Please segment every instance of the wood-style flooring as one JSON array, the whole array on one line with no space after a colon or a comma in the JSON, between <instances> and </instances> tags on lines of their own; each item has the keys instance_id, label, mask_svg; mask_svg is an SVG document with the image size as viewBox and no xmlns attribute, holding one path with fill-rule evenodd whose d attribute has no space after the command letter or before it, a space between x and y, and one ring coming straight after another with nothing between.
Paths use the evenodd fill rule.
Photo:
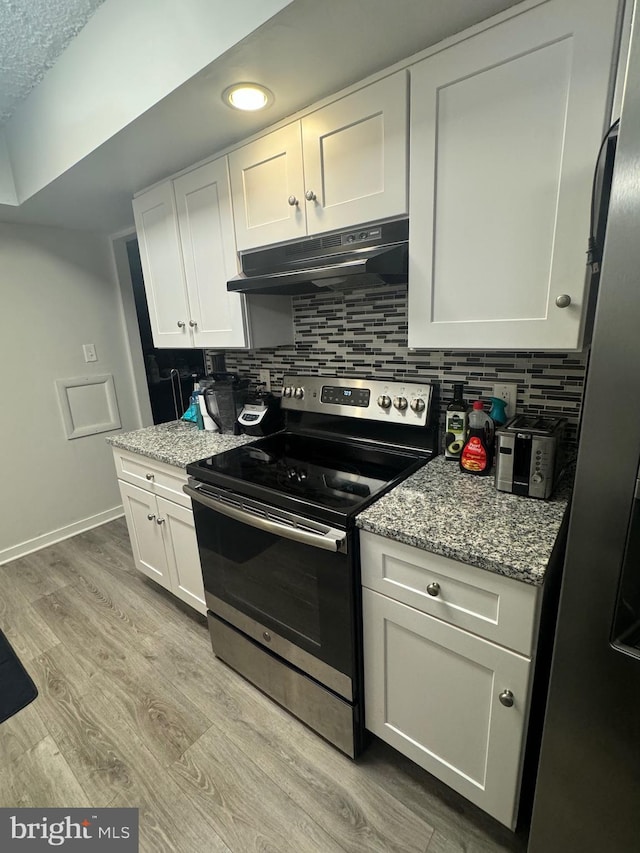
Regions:
<instances>
[{"instance_id":1,"label":"wood-style flooring","mask_svg":"<svg viewBox=\"0 0 640 853\"><path fill-rule=\"evenodd\" d=\"M524 851L524 842L379 740L374 740L359 760L350 761L214 657L204 620L135 570L124 520L118 520L0 567L0 625L38 686L39 696L33 703L0 726L0 806L126 806L140 808L141 851L264 853L394 853L508 853Z\"/></svg>"}]
</instances>

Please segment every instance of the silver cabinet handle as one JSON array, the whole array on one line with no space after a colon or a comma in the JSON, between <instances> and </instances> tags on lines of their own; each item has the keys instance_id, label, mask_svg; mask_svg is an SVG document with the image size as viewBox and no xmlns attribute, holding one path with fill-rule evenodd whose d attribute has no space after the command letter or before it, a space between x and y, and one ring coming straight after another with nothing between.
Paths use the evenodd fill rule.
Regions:
<instances>
[{"instance_id":1,"label":"silver cabinet handle","mask_svg":"<svg viewBox=\"0 0 640 853\"><path fill-rule=\"evenodd\" d=\"M156 521L156 523L159 525L163 525L161 524L165 523L165 519L163 518L158 518Z\"/></svg>"},{"instance_id":2,"label":"silver cabinet handle","mask_svg":"<svg viewBox=\"0 0 640 853\"><path fill-rule=\"evenodd\" d=\"M502 691L499 695L499 699L502 705L506 707L512 707L514 703L514 693L510 690L507 689Z\"/></svg>"},{"instance_id":3,"label":"silver cabinet handle","mask_svg":"<svg viewBox=\"0 0 640 853\"><path fill-rule=\"evenodd\" d=\"M299 200L293 195L290 195L288 199L288 204L291 206L296 206L299 204Z\"/></svg>"},{"instance_id":4,"label":"silver cabinet handle","mask_svg":"<svg viewBox=\"0 0 640 853\"><path fill-rule=\"evenodd\" d=\"M153 521L156 517L155 514L149 514L148 513L147 518L149 521Z\"/></svg>"},{"instance_id":5,"label":"silver cabinet handle","mask_svg":"<svg viewBox=\"0 0 640 853\"><path fill-rule=\"evenodd\" d=\"M436 582L431 582L427 587L427 591L429 595L435 597L439 595L440 591L440 585Z\"/></svg>"},{"instance_id":6,"label":"silver cabinet handle","mask_svg":"<svg viewBox=\"0 0 640 853\"><path fill-rule=\"evenodd\" d=\"M557 297L555 301L556 306L560 308L564 308L568 307L571 303L571 297L567 294L562 294Z\"/></svg>"},{"instance_id":7,"label":"silver cabinet handle","mask_svg":"<svg viewBox=\"0 0 640 853\"><path fill-rule=\"evenodd\" d=\"M181 320L177 321L177 326L182 329L183 328L185 327L185 322Z\"/></svg>"},{"instance_id":8,"label":"silver cabinet handle","mask_svg":"<svg viewBox=\"0 0 640 853\"><path fill-rule=\"evenodd\" d=\"M151 481L154 479L154 474L150 473L147 473L145 476L146 480Z\"/></svg>"},{"instance_id":9,"label":"silver cabinet handle","mask_svg":"<svg viewBox=\"0 0 640 853\"><path fill-rule=\"evenodd\" d=\"M315 193L311 190L307 190L305 193L305 197L307 201L316 201L317 197Z\"/></svg>"},{"instance_id":10,"label":"silver cabinet handle","mask_svg":"<svg viewBox=\"0 0 640 853\"><path fill-rule=\"evenodd\" d=\"M192 328L197 326L198 325L197 321L191 320L189 322L189 326L192 327Z\"/></svg>"}]
</instances>

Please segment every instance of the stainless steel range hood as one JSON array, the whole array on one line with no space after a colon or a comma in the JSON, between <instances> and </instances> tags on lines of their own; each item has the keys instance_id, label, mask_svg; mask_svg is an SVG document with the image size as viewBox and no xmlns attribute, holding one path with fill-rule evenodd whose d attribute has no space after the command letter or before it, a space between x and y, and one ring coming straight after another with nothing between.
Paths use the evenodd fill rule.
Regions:
<instances>
[{"instance_id":1,"label":"stainless steel range hood","mask_svg":"<svg viewBox=\"0 0 640 853\"><path fill-rule=\"evenodd\" d=\"M344 231L331 233L298 241L241 253L242 272L227 283L228 291L261 294L298 295L389 283L403 283L407 281L408 259L408 219L369 224Z\"/></svg>"}]
</instances>

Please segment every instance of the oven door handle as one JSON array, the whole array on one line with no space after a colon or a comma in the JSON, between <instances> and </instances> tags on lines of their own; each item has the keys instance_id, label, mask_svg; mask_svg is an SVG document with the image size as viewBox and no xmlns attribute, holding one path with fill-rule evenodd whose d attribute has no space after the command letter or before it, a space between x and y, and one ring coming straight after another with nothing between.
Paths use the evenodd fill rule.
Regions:
<instances>
[{"instance_id":1,"label":"oven door handle","mask_svg":"<svg viewBox=\"0 0 640 853\"><path fill-rule=\"evenodd\" d=\"M329 528L323 533L317 533L296 527L291 527L263 517L245 509L237 508L201 493L198 489L188 485L183 485L183 491L194 500L213 510L233 519L249 525L260 530L274 534L297 542L337 553L347 538L345 532Z\"/></svg>"}]
</instances>

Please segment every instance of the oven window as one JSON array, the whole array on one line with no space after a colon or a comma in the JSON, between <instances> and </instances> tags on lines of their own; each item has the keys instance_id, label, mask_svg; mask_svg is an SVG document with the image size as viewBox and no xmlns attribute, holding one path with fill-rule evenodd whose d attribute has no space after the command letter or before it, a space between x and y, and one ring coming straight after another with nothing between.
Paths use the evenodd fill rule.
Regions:
<instances>
[{"instance_id":1,"label":"oven window","mask_svg":"<svg viewBox=\"0 0 640 853\"><path fill-rule=\"evenodd\" d=\"M353 668L353 575L349 556L321 549L254 528L242 522L229 518L201 505L194 504L194 514L205 589L212 595L342 672L350 674Z\"/></svg>"},{"instance_id":2,"label":"oven window","mask_svg":"<svg viewBox=\"0 0 640 853\"><path fill-rule=\"evenodd\" d=\"M321 644L319 578L323 571L322 559L326 552L313 550L294 542L256 530L249 530L237 522L225 520L215 571L219 572L219 579L211 580L226 602L246 613L250 612L260 621L266 621L273 627L278 626L317 646ZM224 587L219 583L223 577Z\"/></svg>"}]
</instances>

